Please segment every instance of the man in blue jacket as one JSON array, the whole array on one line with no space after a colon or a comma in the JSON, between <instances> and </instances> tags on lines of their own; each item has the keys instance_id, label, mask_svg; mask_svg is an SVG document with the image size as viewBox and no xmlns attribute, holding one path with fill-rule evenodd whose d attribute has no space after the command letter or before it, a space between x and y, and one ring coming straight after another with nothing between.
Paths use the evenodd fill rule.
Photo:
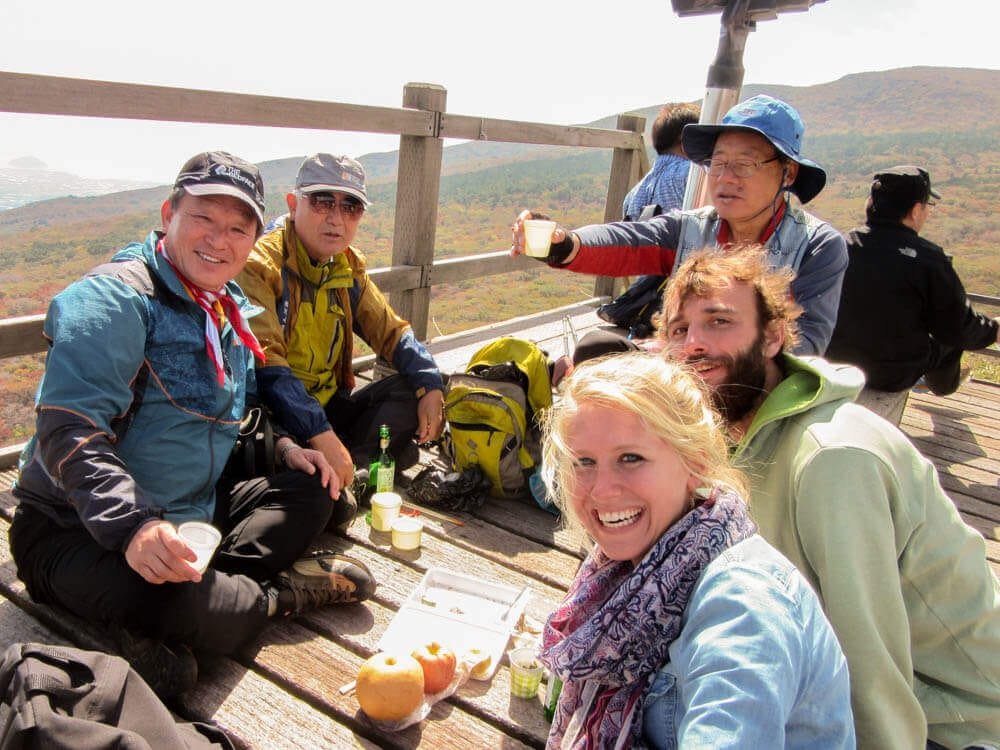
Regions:
<instances>
[{"instance_id":1,"label":"man in blue jacket","mask_svg":"<svg viewBox=\"0 0 1000 750\"><path fill-rule=\"evenodd\" d=\"M236 484L221 478L236 439L247 396L254 388L254 356L261 350L244 317L255 312L233 280L243 266L263 223L263 183L256 166L222 151L193 156L183 167L161 211L163 230L127 247L53 298L43 327L50 346L37 399L36 435L26 447L13 493L19 501L10 530L10 547L19 575L35 601L61 606L112 631L123 654L162 697L192 687L198 670L191 648L228 654L255 636L273 616L331 603L360 601L371 595L375 583L362 562L335 555L302 556L339 505L331 468L319 452L300 448L289 437L280 437L276 452L289 472ZM192 520L211 522L224 535L211 566L202 573L192 565L197 555L178 534L178 524Z\"/></svg>"}]
</instances>

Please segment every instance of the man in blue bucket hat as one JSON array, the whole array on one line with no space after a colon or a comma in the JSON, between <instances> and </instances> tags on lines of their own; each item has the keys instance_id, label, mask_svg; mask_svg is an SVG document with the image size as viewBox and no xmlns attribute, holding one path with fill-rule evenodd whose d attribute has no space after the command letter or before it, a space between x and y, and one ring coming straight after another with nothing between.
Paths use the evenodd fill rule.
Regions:
<instances>
[{"instance_id":1,"label":"man in blue bucket hat","mask_svg":"<svg viewBox=\"0 0 1000 750\"><path fill-rule=\"evenodd\" d=\"M823 355L836 322L843 276L847 265L846 242L836 229L790 202L787 193L794 194L803 205L816 196L826 184L826 172L816 163L800 155L804 126L796 110L785 102L760 94L731 108L719 124L687 124L682 133L683 149L690 159L705 168L711 205L686 211L674 211L643 221L592 225L569 231L557 225L546 261L550 266L585 273L618 277L642 274L668 275L694 251L706 247L758 242L767 248L771 267L789 267L796 275L790 290L805 312L800 320L801 340L794 353ZM534 215L524 210L513 224L513 254L523 253L522 221ZM583 345L577 352L603 353Z\"/></svg>"}]
</instances>

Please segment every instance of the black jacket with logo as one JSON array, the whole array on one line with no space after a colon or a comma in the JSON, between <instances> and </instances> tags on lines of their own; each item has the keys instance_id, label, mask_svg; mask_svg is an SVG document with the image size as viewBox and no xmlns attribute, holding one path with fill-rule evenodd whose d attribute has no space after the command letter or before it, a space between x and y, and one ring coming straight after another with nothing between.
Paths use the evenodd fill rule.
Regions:
<instances>
[{"instance_id":1,"label":"black jacket with logo","mask_svg":"<svg viewBox=\"0 0 1000 750\"><path fill-rule=\"evenodd\" d=\"M874 223L851 231L848 236L849 265L844 277L837 323L826 354L826 359L854 364L865 372L868 386L879 390L896 391L906 390L916 383L931 365L935 344L966 350L984 349L996 340L998 324L990 318L977 313L971 308L963 286L952 265L952 259L938 246L922 238L913 230L900 224Z\"/></svg>"}]
</instances>

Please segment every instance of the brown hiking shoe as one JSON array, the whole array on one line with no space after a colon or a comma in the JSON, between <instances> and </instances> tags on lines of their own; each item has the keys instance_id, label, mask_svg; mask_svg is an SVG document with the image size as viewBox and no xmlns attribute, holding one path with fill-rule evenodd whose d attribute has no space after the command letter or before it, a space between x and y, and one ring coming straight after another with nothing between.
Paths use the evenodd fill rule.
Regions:
<instances>
[{"instance_id":1,"label":"brown hiking shoe","mask_svg":"<svg viewBox=\"0 0 1000 750\"><path fill-rule=\"evenodd\" d=\"M361 602L371 597L376 585L369 569L361 562L353 558L330 552L318 552L299 559L292 567L277 576L275 585L279 592L288 592L294 601L293 606L284 608L284 614L299 614L307 610L329 605Z\"/></svg>"}]
</instances>

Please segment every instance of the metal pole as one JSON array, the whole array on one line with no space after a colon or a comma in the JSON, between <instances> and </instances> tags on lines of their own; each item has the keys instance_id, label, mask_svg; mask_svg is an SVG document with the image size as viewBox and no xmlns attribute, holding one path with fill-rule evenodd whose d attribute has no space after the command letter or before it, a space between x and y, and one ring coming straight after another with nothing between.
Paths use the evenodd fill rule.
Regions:
<instances>
[{"instance_id":1,"label":"metal pole","mask_svg":"<svg viewBox=\"0 0 1000 750\"><path fill-rule=\"evenodd\" d=\"M738 102L744 77L743 56L749 32L755 29L755 23L750 17L750 0L731 0L722 11L720 27L720 37L715 60L709 68L706 85L707 89L703 101L699 122L705 124L717 124L728 110ZM684 199L684 209L696 208L707 204L707 183L704 172L698 165L691 163Z\"/></svg>"}]
</instances>

